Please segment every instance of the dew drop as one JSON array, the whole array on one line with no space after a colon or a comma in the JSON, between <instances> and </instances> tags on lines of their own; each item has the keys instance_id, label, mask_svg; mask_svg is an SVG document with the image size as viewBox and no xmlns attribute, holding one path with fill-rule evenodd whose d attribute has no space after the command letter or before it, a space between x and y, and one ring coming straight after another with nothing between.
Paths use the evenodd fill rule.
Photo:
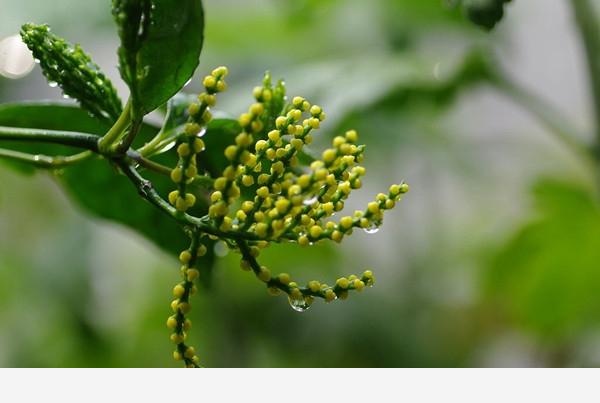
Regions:
<instances>
[{"instance_id":1,"label":"dew drop","mask_svg":"<svg viewBox=\"0 0 600 403\"><path fill-rule=\"evenodd\" d=\"M220 257L224 257L228 255L229 251L229 249L226 243L222 241L220 241L214 244L214 252L216 256Z\"/></svg>"},{"instance_id":2,"label":"dew drop","mask_svg":"<svg viewBox=\"0 0 600 403\"><path fill-rule=\"evenodd\" d=\"M288 301L292 309L293 309L298 312L304 312L309 309L311 305L304 297L300 298L294 298L288 297Z\"/></svg>"},{"instance_id":3,"label":"dew drop","mask_svg":"<svg viewBox=\"0 0 600 403\"><path fill-rule=\"evenodd\" d=\"M58 83L53 81L49 81L48 84L51 88L54 88L58 86Z\"/></svg>"},{"instance_id":4,"label":"dew drop","mask_svg":"<svg viewBox=\"0 0 600 403\"><path fill-rule=\"evenodd\" d=\"M197 137L203 137L206 133L206 127L202 127L200 131L196 136Z\"/></svg>"},{"instance_id":5,"label":"dew drop","mask_svg":"<svg viewBox=\"0 0 600 403\"><path fill-rule=\"evenodd\" d=\"M174 147L176 143L175 141L171 141L166 144L161 148L158 151L157 149L157 153L163 153L167 151L168 151Z\"/></svg>"},{"instance_id":6,"label":"dew drop","mask_svg":"<svg viewBox=\"0 0 600 403\"><path fill-rule=\"evenodd\" d=\"M314 196L308 199L305 199L303 202L303 204L307 206L311 206L312 205L318 201L318 197L316 196Z\"/></svg>"},{"instance_id":7,"label":"dew drop","mask_svg":"<svg viewBox=\"0 0 600 403\"><path fill-rule=\"evenodd\" d=\"M365 233L370 234L374 234L378 232L380 228L376 224L372 223L367 227L363 229Z\"/></svg>"}]
</instances>

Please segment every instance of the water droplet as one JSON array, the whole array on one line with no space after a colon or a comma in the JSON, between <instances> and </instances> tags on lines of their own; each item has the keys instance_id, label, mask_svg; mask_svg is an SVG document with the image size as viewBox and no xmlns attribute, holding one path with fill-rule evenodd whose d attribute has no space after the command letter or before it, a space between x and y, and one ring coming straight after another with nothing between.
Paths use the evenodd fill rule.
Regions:
<instances>
[{"instance_id":1,"label":"water droplet","mask_svg":"<svg viewBox=\"0 0 600 403\"><path fill-rule=\"evenodd\" d=\"M303 204L307 206L311 206L312 205L318 201L318 197L316 196L314 196L308 199L305 199L303 202Z\"/></svg>"},{"instance_id":2,"label":"water droplet","mask_svg":"<svg viewBox=\"0 0 600 403\"><path fill-rule=\"evenodd\" d=\"M58 86L58 83L53 81L49 81L48 84L49 86L53 88Z\"/></svg>"},{"instance_id":3,"label":"water droplet","mask_svg":"<svg viewBox=\"0 0 600 403\"><path fill-rule=\"evenodd\" d=\"M229 251L229 249L226 243L222 241L218 241L214 246L214 252L216 256L220 257L224 257L228 255Z\"/></svg>"},{"instance_id":4,"label":"water droplet","mask_svg":"<svg viewBox=\"0 0 600 403\"><path fill-rule=\"evenodd\" d=\"M71 97L69 95L65 94L64 93L62 97L65 99L70 99Z\"/></svg>"},{"instance_id":5,"label":"water droplet","mask_svg":"<svg viewBox=\"0 0 600 403\"><path fill-rule=\"evenodd\" d=\"M368 234L374 234L378 232L380 228L379 227L379 226L374 223L370 223L368 227L363 228L364 232Z\"/></svg>"},{"instance_id":6,"label":"water droplet","mask_svg":"<svg viewBox=\"0 0 600 403\"><path fill-rule=\"evenodd\" d=\"M288 297L288 301L292 309L293 309L298 312L304 312L310 308L311 304L304 297L298 298L294 298Z\"/></svg>"},{"instance_id":7,"label":"water droplet","mask_svg":"<svg viewBox=\"0 0 600 403\"><path fill-rule=\"evenodd\" d=\"M176 145L175 141L171 141L171 142L166 143L163 147L157 150L157 152L158 154L163 153L170 150L171 149Z\"/></svg>"},{"instance_id":8,"label":"water droplet","mask_svg":"<svg viewBox=\"0 0 600 403\"><path fill-rule=\"evenodd\" d=\"M206 133L206 127L202 127L200 131L196 136L200 138L201 137L203 137Z\"/></svg>"}]
</instances>

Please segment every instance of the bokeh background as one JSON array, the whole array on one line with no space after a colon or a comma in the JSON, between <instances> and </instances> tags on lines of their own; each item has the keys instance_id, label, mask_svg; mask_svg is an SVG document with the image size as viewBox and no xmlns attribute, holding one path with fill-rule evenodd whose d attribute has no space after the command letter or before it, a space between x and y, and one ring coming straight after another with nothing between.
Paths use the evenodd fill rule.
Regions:
<instances>
[{"instance_id":1,"label":"bokeh background","mask_svg":"<svg viewBox=\"0 0 600 403\"><path fill-rule=\"evenodd\" d=\"M199 77L222 63L230 68L229 91L220 99L219 108L236 117L251 101L251 91L266 70L286 80L290 95L302 95L323 106L329 116L313 149L318 150L344 129L357 128L367 146L365 184L348 205L353 211L391 183L406 180L412 189L376 234L357 233L340 245L320 245L307 250L287 245L270 248L263 261L275 271L289 271L302 282L316 278L331 282L339 276L372 268L378 279L376 287L331 305L318 301L304 314L291 310L284 297L271 298L253 276L239 270L236 256L226 255L217 265L211 287L200 291L191 314L194 325L191 337L206 367L329 367L600 366L600 208L595 167L561 141L529 111L523 96L510 96L489 83L489 70L498 71L559 112L549 114L560 124L568 122L568 135L585 143L593 141L593 118L583 51L567 0L532 0L511 2L505 20L491 33L480 30L441 0L206 0L206 38L199 71L185 91L200 92ZM172 284L179 278L176 260L139 235L122 226L93 218L71 201L48 173L24 176L0 164L0 367L174 366L166 325ZM117 37L106 0L3 0L0 10L0 38L17 33L22 22L50 23L55 33L84 46L126 97L116 66ZM59 90L47 86L38 67L18 81L0 77L0 102L62 98Z\"/></svg>"}]
</instances>

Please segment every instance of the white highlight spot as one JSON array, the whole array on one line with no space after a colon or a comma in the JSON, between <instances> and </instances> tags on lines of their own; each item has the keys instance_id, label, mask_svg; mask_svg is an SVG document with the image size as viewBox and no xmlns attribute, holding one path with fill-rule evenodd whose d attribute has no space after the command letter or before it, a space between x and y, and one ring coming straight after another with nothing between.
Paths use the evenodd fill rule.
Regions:
<instances>
[{"instance_id":1,"label":"white highlight spot","mask_svg":"<svg viewBox=\"0 0 600 403\"><path fill-rule=\"evenodd\" d=\"M27 47L22 41L19 35L17 34L5 38L0 41L0 75L1 75L10 79L15 79L23 77L29 73L34 68L34 59L31 53Z\"/></svg>"}]
</instances>

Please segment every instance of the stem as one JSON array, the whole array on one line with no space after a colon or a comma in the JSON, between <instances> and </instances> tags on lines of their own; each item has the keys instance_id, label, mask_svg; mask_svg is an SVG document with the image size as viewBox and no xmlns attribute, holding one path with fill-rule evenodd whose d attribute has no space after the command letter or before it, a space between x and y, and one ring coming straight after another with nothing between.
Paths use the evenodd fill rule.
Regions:
<instances>
[{"instance_id":1,"label":"stem","mask_svg":"<svg viewBox=\"0 0 600 403\"><path fill-rule=\"evenodd\" d=\"M255 241L260 240L255 234L243 232L229 232L220 230L211 225L210 220L207 216L199 218L181 212L177 210L159 195L150 181L141 176L133 166L124 159L116 159L114 161L128 178L133 182L141 196L155 206L184 225L190 225L207 234L227 239L241 239Z\"/></svg>"},{"instance_id":2,"label":"stem","mask_svg":"<svg viewBox=\"0 0 600 403\"><path fill-rule=\"evenodd\" d=\"M84 160L93 154L91 151L86 151L70 156L48 156L39 154L35 155L12 150L4 149L0 149L0 158L4 158L27 163L39 168L52 169L56 169L75 164Z\"/></svg>"},{"instance_id":3,"label":"stem","mask_svg":"<svg viewBox=\"0 0 600 403\"><path fill-rule=\"evenodd\" d=\"M141 119L133 121L131 125L129 131L122 137L118 143L114 146L113 151L116 154L122 154L126 152L130 147L133 141L137 135L141 127L142 121Z\"/></svg>"},{"instance_id":4,"label":"stem","mask_svg":"<svg viewBox=\"0 0 600 403\"><path fill-rule=\"evenodd\" d=\"M594 153L590 149L580 142L572 135L577 131L564 122L568 121L560 115L562 114L553 108L543 100L516 84L511 80L505 77L499 75L494 82L495 87L511 100L525 109L531 114L538 119L540 123L548 129L549 133L579 157L589 170L594 173L597 171Z\"/></svg>"},{"instance_id":5,"label":"stem","mask_svg":"<svg viewBox=\"0 0 600 403\"><path fill-rule=\"evenodd\" d=\"M164 165L155 162L142 156L140 153L133 150L129 150L126 156L138 163L139 165L152 171L166 176L170 176L172 169Z\"/></svg>"},{"instance_id":6,"label":"stem","mask_svg":"<svg viewBox=\"0 0 600 403\"><path fill-rule=\"evenodd\" d=\"M124 132L131 122L131 100L128 100L121 114L118 119L108 132L98 141L98 148L103 152L101 153L106 153L110 148L119 138L123 132Z\"/></svg>"},{"instance_id":7,"label":"stem","mask_svg":"<svg viewBox=\"0 0 600 403\"><path fill-rule=\"evenodd\" d=\"M591 87L594 106L596 142L596 154L600 153L600 30L596 16L596 11L589 0L572 0L571 2L575 20L585 48L587 65ZM600 155L596 155L596 158L600 159Z\"/></svg>"},{"instance_id":8,"label":"stem","mask_svg":"<svg viewBox=\"0 0 600 403\"><path fill-rule=\"evenodd\" d=\"M0 140L9 140L41 142L57 144L87 149L91 151L98 152L98 141L99 137L93 134L68 131L61 131L40 129L20 128L0 126Z\"/></svg>"}]
</instances>

